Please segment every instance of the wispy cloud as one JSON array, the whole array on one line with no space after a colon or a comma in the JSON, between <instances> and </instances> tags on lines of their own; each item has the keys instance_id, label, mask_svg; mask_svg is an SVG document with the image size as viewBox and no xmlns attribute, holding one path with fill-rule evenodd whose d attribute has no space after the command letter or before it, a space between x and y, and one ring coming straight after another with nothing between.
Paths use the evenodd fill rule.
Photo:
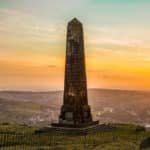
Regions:
<instances>
[{"instance_id":1,"label":"wispy cloud","mask_svg":"<svg viewBox=\"0 0 150 150\"><path fill-rule=\"evenodd\" d=\"M124 25L120 26L92 26L89 28L87 28L88 34L88 39L87 37L88 42L87 43L92 46L104 43L103 44L123 46L133 47L148 48L150 47L150 41L148 37L149 37L150 33L150 29L148 28L139 27Z\"/></svg>"},{"instance_id":2,"label":"wispy cloud","mask_svg":"<svg viewBox=\"0 0 150 150\"><path fill-rule=\"evenodd\" d=\"M8 45L10 46L9 49L13 48L14 46L17 50L17 47L20 47L20 50L27 46L28 44L28 48L33 49L40 50L38 49L43 49L43 51L47 49L60 47L61 46L64 39L61 37L64 37L65 33L65 31L60 24L51 23L47 21L42 20L38 20L38 18L26 13L18 11L11 9L5 9L1 8L0 11L0 21L1 19L0 26L0 48L1 52L2 50L5 46L7 50L8 49ZM30 49L26 49L27 51Z\"/></svg>"}]
</instances>

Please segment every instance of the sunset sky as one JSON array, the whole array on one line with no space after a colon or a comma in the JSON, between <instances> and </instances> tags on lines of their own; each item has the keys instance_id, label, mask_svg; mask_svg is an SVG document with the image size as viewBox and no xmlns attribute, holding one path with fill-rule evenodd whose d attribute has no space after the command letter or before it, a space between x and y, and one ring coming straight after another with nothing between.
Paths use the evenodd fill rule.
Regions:
<instances>
[{"instance_id":1,"label":"sunset sky","mask_svg":"<svg viewBox=\"0 0 150 150\"><path fill-rule=\"evenodd\" d=\"M86 63L87 76L88 82L88 88L112 88L123 89L150 90L150 15L150 0L0 0L0 90L63 90L64 78L65 52L66 32L67 22L76 16L83 24L84 28Z\"/></svg>"}]
</instances>

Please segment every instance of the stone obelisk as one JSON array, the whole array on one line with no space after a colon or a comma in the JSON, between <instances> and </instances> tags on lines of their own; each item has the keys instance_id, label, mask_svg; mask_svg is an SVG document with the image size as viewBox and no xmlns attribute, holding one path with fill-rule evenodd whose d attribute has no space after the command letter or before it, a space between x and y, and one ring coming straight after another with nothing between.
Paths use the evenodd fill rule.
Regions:
<instances>
[{"instance_id":1,"label":"stone obelisk","mask_svg":"<svg viewBox=\"0 0 150 150\"><path fill-rule=\"evenodd\" d=\"M89 124L93 123L91 113L90 106L88 105L87 90L87 81L86 76L85 61L84 46L83 27L81 22L75 18L68 23L67 32L66 53L65 73L64 90L63 105L61 108L61 113L59 117L59 124L62 125L71 125L75 127L78 126L85 126Z\"/></svg>"}]
</instances>

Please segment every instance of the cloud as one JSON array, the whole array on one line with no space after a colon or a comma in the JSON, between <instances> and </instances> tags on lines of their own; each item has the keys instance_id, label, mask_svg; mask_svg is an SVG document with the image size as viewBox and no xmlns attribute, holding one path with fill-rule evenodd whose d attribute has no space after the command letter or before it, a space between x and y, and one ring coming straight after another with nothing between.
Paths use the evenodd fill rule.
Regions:
<instances>
[{"instance_id":1,"label":"cloud","mask_svg":"<svg viewBox=\"0 0 150 150\"><path fill-rule=\"evenodd\" d=\"M150 41L149 37L150 33L150 29L145 27L145 28L138 26L124 25L110 26L108 25L104 26L100 25L99 27L95 25L96 26L88 26L86 29L85 37L86 49L88 49L88 57L101 57L102 60L105 56L105 61L106 61L110 60L107 58L112 58L125 60L125 58L127 62L129 60L132 62L137 62L137 64L141 63L141 65L144 61L149 60L150 53L149 48L150 50Z\"/></svg>"},{"instance_id":2,"label":"cloud","mask_svg":"<svg viewBox=\"0 0 150 150\"><path fill-rule=\"evenodd\" d=\"M101 43L106 44L122 46L134 47L149 48L150 46L150 42L149 37L148 39L150 33L150 29L149 28L137 27L130 25L129 27L128 25L112 26L107 25L105 26L92 26L87 28L88 34L87 43L90 45L94 45L103 44Z\"/></svg>"},{"instance_id":3,"label":"cloud","mask_svg":"<svg viewBox=\"0 0 150 150\"><path fill-rule=\"evenodd\" d=\"M56 68L58 66L54 65L48 65L48 68Z\"/></svg>"},{"instance_id":4,"label":"cloud","mask_svg":"<svg viewBox=\"0 0 150 150\"><path fill-rule=\"evenodd\" d=\"M64 37L65 33L65 31L62 25L48 22L49 21L42 20L36 17L29 14L11 9L6 9L0 8L0 21L1 19L0 26L0 47L4 47L8 48L8 44L10 49L14 47L17 49L17 47L20 47L20 50L23 49L28 46L29 49L25 49L28 51L30 49L38 49L36 50L43 49L49 49L53 47L59 47L63 44L61 43L65 40L61 37Z\"/></svg>"},{"instance_id":5,"label":"cloud","mask_svg":"<svg viewBox=\"0 0 150 150\"><path fill-rule=\"evenodd\" d=\"M25 11L30 13L34 15L34 16L38 16L44 18L51 19L53 21L59 18L60 19L65 19L67 15L68 16L69 16L74 13L74 11L78 10L83 6L85 6L82 4L85 4L86 0L60 0L43 0L45 1L37 0L23 0L19 1L17 0L13 0L14 9L15 8L16 8L20 10L25 10ZM77 15L77 12L76 13Z\"/></svg>"}]
</instances>

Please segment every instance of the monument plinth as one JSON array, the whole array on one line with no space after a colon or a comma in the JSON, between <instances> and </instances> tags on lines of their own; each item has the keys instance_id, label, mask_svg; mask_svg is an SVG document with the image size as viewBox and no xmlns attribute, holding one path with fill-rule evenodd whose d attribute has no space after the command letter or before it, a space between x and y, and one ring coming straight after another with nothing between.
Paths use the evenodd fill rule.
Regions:
<instances>
[{"instance_id":1,"label":"monument plinth","mask_svg":"<svg viewBox=\"0 0 150 150\"><path fill-rule=\"evenodd\" d=\"M75 18L68 23L67 32L66 53L65 74L64 86L63 105L61 108L61 112L59 118L59 123L55 124L51 124L54 126L73 127L83 127L91 125L96 123L98 122L93 122L90 107L88 104L87 89L87 81L86 76L85 61L84 46L83 27L81 22Z\"/></svg>"}]
</instances>

